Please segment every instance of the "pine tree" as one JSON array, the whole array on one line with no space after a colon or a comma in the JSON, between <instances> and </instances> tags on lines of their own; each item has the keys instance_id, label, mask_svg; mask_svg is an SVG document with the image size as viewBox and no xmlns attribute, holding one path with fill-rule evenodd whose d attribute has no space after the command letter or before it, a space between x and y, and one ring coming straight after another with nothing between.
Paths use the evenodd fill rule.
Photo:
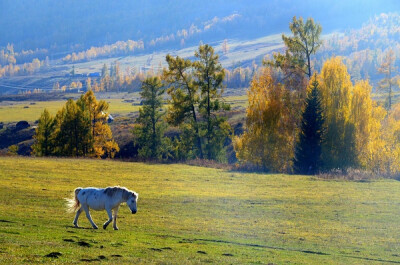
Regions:
<instances>
[{"instance_id":1,"label":"pine tree","mask_svg":"<svg viewBox=\"0 0 400 265\"><path fill-rule=\"evenodd\" d=\"M322 114L322 103L321 94L319 90L319 85L315 74L307 95L304 112L303 112L302 116L299 140L296 146L294 164L295 172L301 174L316 174L321 168L322 161L321 156L321 151L323 136L323 128L324 120Z\"/></svg>"},{"instance_id":2,"label":"pine tree","mask_svg":"<svg viewBox=\"0 0 400 265\"><path fill-rule=\"evenodd\" d=\"M63 156L86 156L92 148L92 144L90 130L90 116L88 112L71 99L69 99L66 104L57 114L55 119L57 123L55 133L57 150L57 154Z\"/></svg>"},{"instance_id":3,"label":"pine tree","mask_svg":"<svg viewBox=\"0 0 400 265\"><path fill-rule=\"evenodd\" d=\"M134 131L134 134L136 138L136 143L140 146L139 155L143 158L160 159L165 158L165 152L163 155L163 147L165 126L162 118L164 114L161 109L163 102L163 96L165 91L159 77L148 77L143 81L140 94L143 100L143 105L139 111L139 116L136 120L138 124Z\"/></svg>"},{"instance_id":4,"label":"pine tree","mask_svg":"<svg viewBox=\"0 0 400 265\"><path fill-rule=\"evenodd\" d=\"M291 90L303 91L311 77L312 73L312 67L311 56L319 49L322 44L320 37L322 29L321 25L319 23L315 23L312 18L308 18L305 24L302 17L298 18L294 17L289 26L293 36L290 37L282 34L282 39L286 47L286 51L284 54L276 53L273 56L273 60L264 61L263 64L280 68L285 76L283 81L286 87Z\"/></svg>"},{"instance_id":5,"label":"pine tree","mask_svg":"<svg viewBox=\"0 0 400 265\"><path fill-rule=\"evenodd\" d=\"M55 126L55 121L46 108L41 115L39 119L38 126L35 131L35 137L34 135L35 142L32 147L34 155L41 156L48 156L54 153L54 148L54 134L53 134Z\"/></svg>"},{"instance_id":6,"label":"pine tree","mask_svg":"<svg viewBox=\"0 0 400 265\"><path fill-rule=\"evenodd\" d=\"M195 157L204 158L203 146L200 133L198 107L199 101L198 88L193 79L192 69L193 64L190 60L181 58L178 56L175 58L167 54L166 59L169 68L163 71L163 76L169 87L167 91L171 98L171 105L168 110L167 122L175 126L181 126L184 131L183 135L192 138L190 139L184 139L188 143L194 144L188 148Z\"/></svg>"},{"instance_id":7,"label":"pine tree","mask_svg":"<svg viewBox=\"0 0 400 265\"><path fill-rule=\"evenodd\" d=\"M220 115L217 115L217 112L223 110L229 110L230 106L222 101L223 88L224 88L223 82L225 73L218 59L218 55L214 53L214 50L211 46L207 45L201 45L195 55L199 60L194 63L196 82L200 89L200 96L199 109L205 122L200 123L205 135L204 148L206 159L219 159L223 154L223 145L230 132L230 127L225 118Z\"/></svg>"},{"instance_id":8,"label":"pine tree","mask_svg":"<svg viewBox=\"0 0 400 265\"><path fill-rule=\"evenodd\" d=\"M108 103L103 100L97 101L93 91L91 89L77 101L77 105L89 116L90 140L92 149L89 150L88 154L97 158L104 157L108 157L112 158L119 150L118 144L113 140L111 129L108 125L108 116L107 112L109 107Z\"/></svg>"}]
</instances>

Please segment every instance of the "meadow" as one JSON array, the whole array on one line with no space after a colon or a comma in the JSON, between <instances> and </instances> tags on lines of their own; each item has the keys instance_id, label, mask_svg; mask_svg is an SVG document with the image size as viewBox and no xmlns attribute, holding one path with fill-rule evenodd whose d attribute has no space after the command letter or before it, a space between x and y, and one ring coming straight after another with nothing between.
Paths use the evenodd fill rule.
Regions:
<instances>
[{"instance_id":1,"label":"meadow","mask_svg":"<svg viewBox=\"0 0 400 265\"><path fill-rule=\"evenodd\" d=\"M30 122L38 120L45 107L53 115L66 104L66 100L50 100L48 101L8 101L0 102L0 122L8 123L11 122L17 122L23 120ZM139 102L141 101L137 98L141 96L137 93L115 93L115 95L108 93L113 98L98 98L106 101L109 105L109 112L114 116L128 116L135 113L138 113L140 107ZM224 99L227 103L231 104L232 108L237 107L245 107L247 103L247 95L236 95L224 97ZM71 94L72 98L77 98L77 94Z\"/></svg>"},{"instance_id":2,"label":"meadow","mask_svg":"<svg viewBox=\"0 0 400 265\"><path fill-rule=\"evenodd\" d=\"M314 177L289 175L245 173L177 164L150 164L101 160L10 157L0 157L0 264L28 264L39 263L76 264L92 261L108 264L125 263L170 264L367 264L400 263L400 217L400 182L386 179L357 182L338 180L325 180ZM70 197L74 188L90 186L102 187L114 185L125 186L139 193L138 214L132 215L126 205L121 206L118 222L119 232L108 229L93 230L83 214L80 218L81 229L72 228L73 214L66 213L64 198ZM106 212L92 212L92 217L99 227L107 220Z\"/></svg>"},{"instance_id":3,"label":"meadow","mask_svg":"<svg viewBox=\"0 0 400 265\"><path fill-rule=\"evenodd\" d=\"M64 100L62 101L34 101L30 102L24 101L0 102L0 122L15 122L25 120L29 122L33 122L39 119L40 115L46 107L53 116L65 105L66 101ZM124 101L124 99L112 99L105 99L105 101L109 103L109 113L125 116L138 111L140 107L131 103Z\"/></svg>"}]
</instances>

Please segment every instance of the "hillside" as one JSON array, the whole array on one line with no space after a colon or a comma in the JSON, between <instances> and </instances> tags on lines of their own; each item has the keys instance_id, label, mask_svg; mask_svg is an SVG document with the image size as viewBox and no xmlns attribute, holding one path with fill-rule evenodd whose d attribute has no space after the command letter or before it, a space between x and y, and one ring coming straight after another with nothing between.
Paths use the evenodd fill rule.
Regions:
<instances>
[{"instance_id":1,"label":"hillside","mask_svg":"<svg viewBox=\"0 0 400 265\"><path fill-rule=\"evenodd\" d=\"M0 156L0 263L13 264L99 262L106 264L124 263L235 264L281 264L285 263L306 264L363 264L400 263L398 252L400 197L398 180L378 180L365 182L329 181L313 177L266 174L250 174L183 165L161 165L94 160L8 158ZM92 230L84 214L79 218L81 229L72 228L73 215L65 212L65 199L78 186L91 186L104 187L113 185L125 186L139 193L138 213L133 216L125 205L121 206L118 219L119 232L108 229ZM106 213L91 211L93 219L100 226L106 219Z\"/></svg>"},{"instance_id":2,"label":"hillside","mask_svg":"<svg viewBox=\"0 0 400 265\"><path fill-rule=\"evenodd\" d=\"M47 0L33 1L15 0L6 0L0 2L0 47L12 42L17 50L49 49L51 56L59 56L63 53L90 48L90 46L100 46L122 40L143 40L146 46L154 39L192 28L198 34L194 34L186 42L191 45L196 44L201 40L205 42L219 41L228 38L255 38L282 32L287 29L287 23L294 15L306 17L312 16L323 24L326 32L343 29L358 27L371 16L384 12L396 11L399 7L397 1L393 0L375 1L364 1L360 0L350 1L339 0L333 3L310 0L303 1L277 0L268 1L256 0L251 2L238 0L232 1L217 0L209 2L169 0L161 2L153 0L129 1L119 1L93 0L81 2L76 0L64 2ZM233 19L227 20L222 19L236 14ZM181 43L179 37L177 44Z\"/></svg>"}]
</instances>

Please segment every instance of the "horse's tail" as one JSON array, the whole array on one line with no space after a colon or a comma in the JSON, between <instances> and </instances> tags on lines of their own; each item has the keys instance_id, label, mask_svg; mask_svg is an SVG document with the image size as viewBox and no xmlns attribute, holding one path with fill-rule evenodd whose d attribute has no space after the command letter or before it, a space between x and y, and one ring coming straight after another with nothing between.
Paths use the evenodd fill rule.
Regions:
<instances>
[{"instance_id":1,"label":"horse's tail","mask_svg":"<svg viewBox=\"0 0 400 265\"><path fill-rule=\"evenodd\" d=\"M65 198L65 199L67 202L67 212L72 213L76 211L80 206L80 203L77 197L77 196L79 192L82 188L79 187L74 190L73 197L71 198Z\"/></svg>"}]
</instances>

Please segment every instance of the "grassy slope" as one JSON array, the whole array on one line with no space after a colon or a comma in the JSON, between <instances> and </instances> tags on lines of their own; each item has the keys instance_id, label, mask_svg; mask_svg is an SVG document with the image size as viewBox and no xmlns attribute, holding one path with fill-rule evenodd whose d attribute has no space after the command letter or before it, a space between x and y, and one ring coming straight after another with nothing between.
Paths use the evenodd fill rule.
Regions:
<instances>
[{"instance_id":1,"label":"grassy slope","mask_svg":"<svg viewBox=\"0 0 400 265\"><path fill-rule=\"evenodd\" d=\"M52 260L58 263L77 263L83 259L89 260L104 256L103 263L127 262L188 264L212 263L341 264L378 264L382 261L400 262L399 250L400 226L400 183L392 180L366 182L324 181L309 177L281 175L247 174L181 165L155 165L93 160L9 158L0 157L0 263L47 263ZM85 216L81 216L80 223L85 229L75 229L71 227L73 215L65 213L63 198L68 197L76 186L103 186L119 185L128 187L140 193L137 215L130 214L126 205L120 209L119 231L87 229L89 224ZM99 226L106 220L106 212L93 212L92 217ZM54 250L63 254L57 259L43 257ZM90 243L89 247L79 246L78 242Z\"/></svg>"}]
</instances>

